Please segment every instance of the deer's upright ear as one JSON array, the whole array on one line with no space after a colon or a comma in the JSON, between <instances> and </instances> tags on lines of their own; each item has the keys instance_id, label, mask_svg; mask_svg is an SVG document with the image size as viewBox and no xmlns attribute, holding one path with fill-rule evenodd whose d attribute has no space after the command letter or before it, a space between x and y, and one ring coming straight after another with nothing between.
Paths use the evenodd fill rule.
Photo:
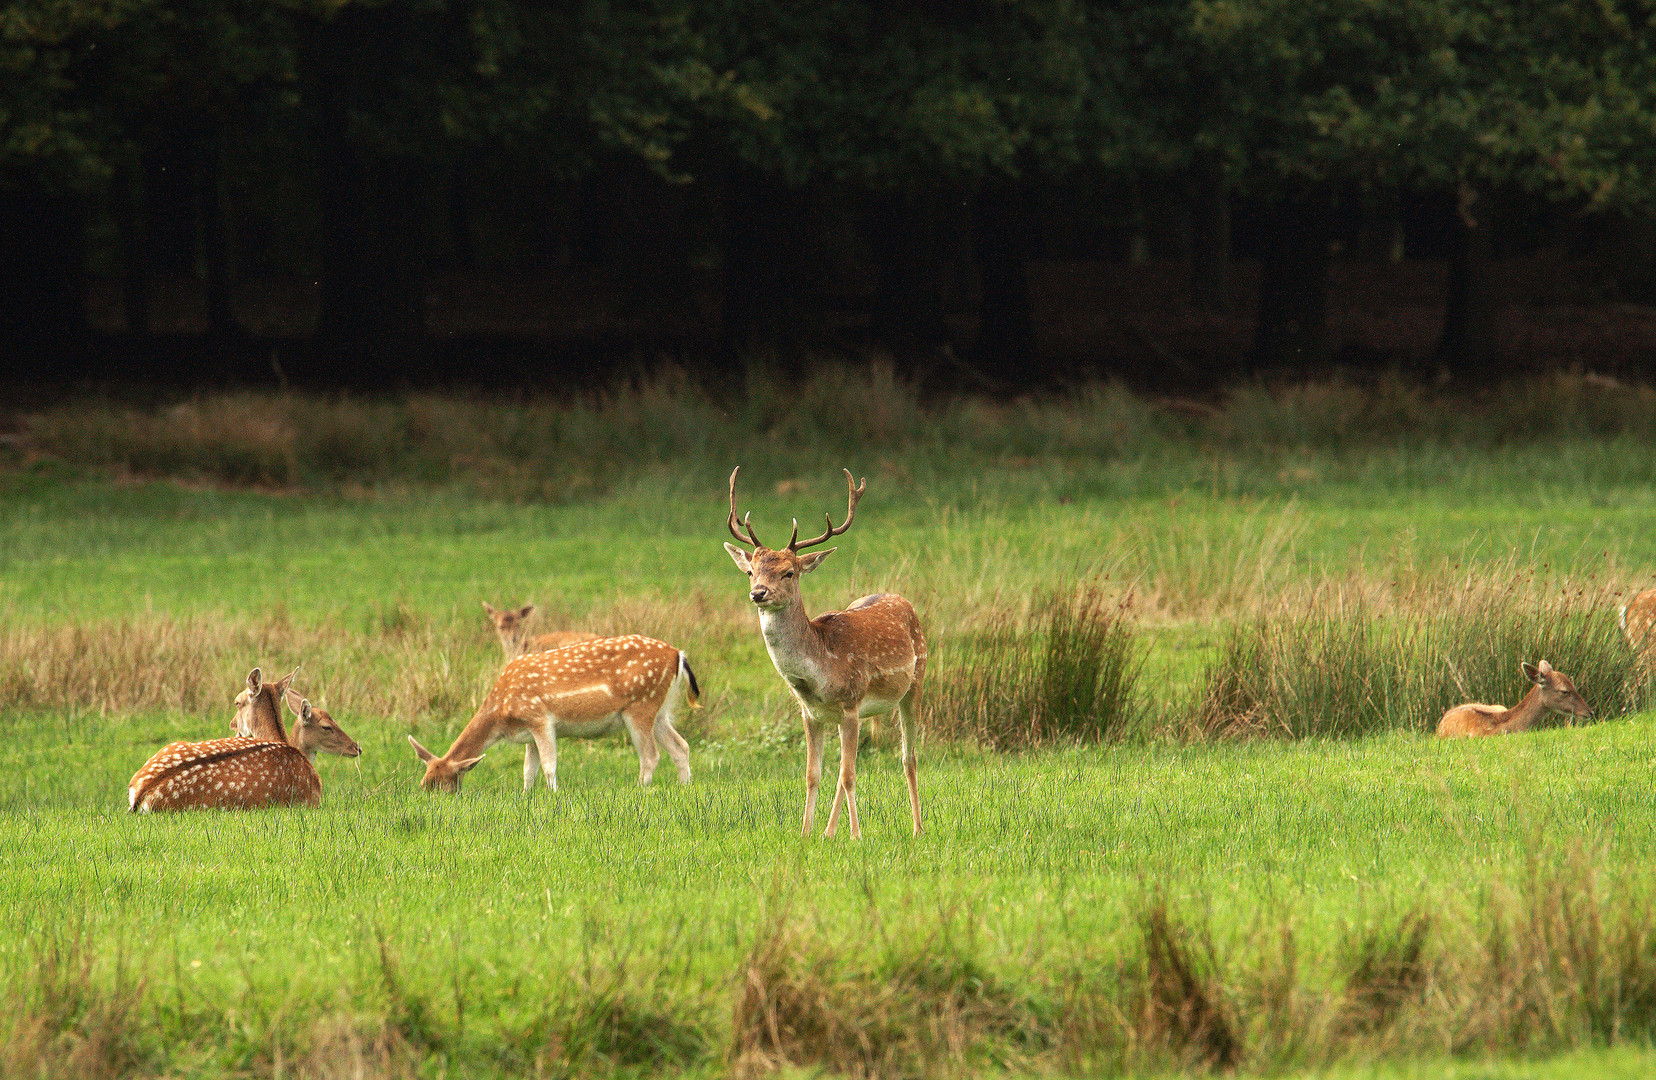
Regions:
<instances>
[{"instance_id":1,"label":"deer's upright ear","mask_svg":"<svg viewBox=\"0 0 1656 1080\"><path fill-rule=\"evenodd\" d=\"M746 574L751 574L752 570L751 560L748 553L730 542L725 542L724 547L740 571Z\"/></svg>"},{"instance_id":2,"label":"deer's upright ear","mask_svg":"<svg viewBox=\"0 0 1656 1080\"><path fill-rule=\"evenodd\" d=\"M802 573L814 570L823 561L838 548L828 548L820 550L803 553L798 556Z\"/></svg>"},{"instance_id":3,"label":"deer's upright ear","mask_svg":"<svg viewBox=\"0 0 1656 1080\"><path fill-rule=\"evenodd\" d=\"M481 602L483 608L491 619L496 619L501 613L489 603L486 601Z\"/></svg>"},{"instance_id":4,"label":"deer's upright ear","mask_svg":"<svg viewBox=\"0 0 1656 1080\"><path fill-rule=\"evenodd\" d=\"M298 667L296 666L294 670L277 682L274 686L274 691L278 697L285 697L288 690L289 686L297 674Z\"/></svg>"},{"instance_id":5,"label":"deer's upright ear","mask_svg":"<svg viewBox=\"0 0 1656 1080\"><path fill-rule=\"evenodd\" d=\"M263 683L262 680L262 670L258 667L254 667L248 674L246 682L247 688L250 694L257 696L261 691Z\"/></svg>"},{"instance_id":6,"label":"deer's upright ear","mask_svg":"<svg viewBox=\"0 0 1656 1080\"><path fill-rule=\"evenodd\" d=\"M1546 680L1543 674L1537 667L1532 665L1527 662L1521 662L1521 668L1524 676L1530 681L1538 685L1544 685Z\"/></svg>"},{"instance_id":7,"label":"deer's upright ear","mask_svg":"<svg viewBox=\"0 0 1656 1080\"><path fill-rule=\"evenodd\" d=\"M313 708L308 699L301 698L298 711L301 722L305 724L309 724L314 722L313 715Z\"/></svg>"},{"instance_id":8,"label":"deer's upright ear","mask_svg":"<svg viewBox=\"0 0 1656 1080\"><path fill-rule=\"evenodd\" d=\"M412 735L407 735L408 740L418 757L423 762L428 762L435 760L436 756L420 744Z\"/></svg>"},{"instance_id":9,"label":"deer's upright ear","mask_svg":"<svg viewBox=\"0 0 1656 1080\"><path fill-rule=\"evenodd\" d=\"M530 603L523 606L517 613L518 619L527 619L536 609L536 604Z\"/></svg>"}]
</instances>

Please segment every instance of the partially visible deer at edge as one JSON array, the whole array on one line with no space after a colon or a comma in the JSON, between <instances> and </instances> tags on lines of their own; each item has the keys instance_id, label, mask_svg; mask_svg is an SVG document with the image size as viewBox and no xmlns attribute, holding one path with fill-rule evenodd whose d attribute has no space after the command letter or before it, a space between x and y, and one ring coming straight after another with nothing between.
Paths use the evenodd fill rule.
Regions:
<instances>
[{"instance_id":1,"label":"partially visible deer at edge","mask_svg":"<svg viewBox=\"0 0 1656 1080\"><path fill-rule=\"evenodd\" d=\"M1656 588L1649 588L1636 593L1620 610L1620 627L1630 646L1642 665L1648 669L1656 651Z\"/></svg>"},{"instance_id":2,"label":"partially visible deer at edge","mask_svg":"<svg viewBox=\"0 0 1656 1080\"><path fill-rule=\"evenodd\" d=\"M275 683L264 682L260 668L252 669L247 678L246 725L257 737L237 737L199 742L175 742L161 749L135 774L129 784L129 810L139 812L191 809L246 809L277 805L319 805L321 786L319 776L304 751L290 744L280 718L280 704L293 677L292 673ZM308 710L308 702L302 702L301 715Z\"/></svg>"},{"instance_id":3,"label":"partially visible deer at edge","mask_svg":"<svg viewBox=\"0 0 1656 1080\"><path fill-rule=\"evenodd\" d=\"M487 602L481 603L496 630L507 660L531 653L549 651L582 641L595 639L601 636L588 631L574 630L553 631L531 636L528 635L529 620L537 608L532 602L518 609L499 610Z\"/></svg>"},{"instance_id":4,"label":"partially visible deer at edge","mask_svg":"<svg viewBox=\"0 0 1656 1080\"><path fill-rule=\"evenodd\" d=\"M1521 663L1522 673L1533 684L1522 700L1513 708L1479 703L1468 703L1449 708L1440 721L1436 733L1439 737L1471 737L1513 733L1531 730L1549 710L1589 719L1594 714L1568 677L1554 669L1546 659L1536 665Z\"/></svg>"},{"instance_id":5,"label":"partially visible deer at edge","mask_svg":"<svg viewBox=\"0 0 1656 1080\"><path fill-rule=\"evenodd\" d=\"M915 836L922 832L916 757L909 728L917 722L927 654L923 633L915 610L907 600L895 594L874 594L857 599L843 611L831 611L809 619L800 594L800 577L818 567L836 548L805 552L850 528L867 480L858 485L845 469L849 492L845 522L836 528L828 516L828 531L813 539L799 542L797 519L789 543L784 549L767 549L756 536L748 515L739 519L746 536L739 533L736 494L738 467L730 474L728 530L736 541L753 546L751 552L728 542L723 545L738 568L750 578L750 600L758 611L761 632L773 664L801 706L807 742L806 796L802 832L810 835L821 774L826 724L839 726L841 768L825 836L834 835L843 803L853 839L862 837L855 796L855 775L861 717L893 712L896 716Z\"/></svg>"}]
</instances>

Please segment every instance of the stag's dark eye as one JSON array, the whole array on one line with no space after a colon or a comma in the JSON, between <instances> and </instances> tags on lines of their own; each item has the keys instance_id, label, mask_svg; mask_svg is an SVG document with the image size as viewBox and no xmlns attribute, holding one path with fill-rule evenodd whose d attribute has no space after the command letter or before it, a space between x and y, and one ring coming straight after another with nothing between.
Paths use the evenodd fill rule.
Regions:
<instances>
[{"instance_id":1,"label":"stag's dark eye","mask_svg":"<svg viewBox=\"0 0 1656 1080\"><path fill-rule=\"evenodd\" d=\"M781 576L785 579L790 579L794 577L794 572L790 570L791 571L785 571Z\"/></svg>"}]
</instances>

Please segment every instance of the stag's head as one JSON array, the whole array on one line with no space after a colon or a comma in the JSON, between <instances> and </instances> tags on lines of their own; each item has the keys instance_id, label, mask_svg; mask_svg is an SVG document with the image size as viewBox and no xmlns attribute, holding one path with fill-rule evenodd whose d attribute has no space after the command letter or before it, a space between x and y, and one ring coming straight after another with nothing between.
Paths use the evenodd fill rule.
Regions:
<instances>
[{"instance_id":1,"label":"stag's head","mask_svg":"<svg viewBox=\"0 0 1656 1080\"><path fill-rule=\"evenodd\" d=\"M320 751L349 758L361 756L361 747L341 729L326 710L312 706L308 700L290 691L286 701L298 718L290 742L310 760Z\"/></svg>"},{"instance_id":2,"label":"stag's head","mask_svg":"<svg viewBox=\"0 0 1656 1080\"><path fill-rule=\"evenodd\" d=\"M419 786L426 792L439 792L456 793L460 791L463 776L483 759L483 755L467 759L453 760L435 755L416 740L412 734L407 737L419 759L425 763L425 771Z\"/></svg>"},{"instance_id":3,"label":"stag's head","mask_svg":"<svg viewBox=\"0 0 1656 1080\"><path fill-rule=\"evenodd\" d=\"M1542 704L1550 710L1590 719L1594 713L1567 676L1553 668L1545 658L1538 665L1532 666L1526 662L1521 664L1522 673L1541 690Z\"/></svg>"},{"instance_id":4,"label":"stag's head","mask_svg":"<svg viewBox=\"0 0 1656 1080\"><path fill-rule=\"evenodd\" d=\"M738 518L736 500L737 467L731 474L729 483L730 509L727 526L736 541L753 546L751 552L728 542L723 545L737 566L750 580L750 600L762 611L780 611L797 602L800 576L814 569L837 549L831 548L808 552L806 550L845 532L852 524L856 506L866 488L866 480L856 484L849 470L844 470L848 485L848 507L844 523L834 527L830 516L825 514L827 531L814 539L799 541L797 518L793 525L793 535L784 549L766 548L756 535L750 521L751 514Z\"/></svg>"}]
</instances>

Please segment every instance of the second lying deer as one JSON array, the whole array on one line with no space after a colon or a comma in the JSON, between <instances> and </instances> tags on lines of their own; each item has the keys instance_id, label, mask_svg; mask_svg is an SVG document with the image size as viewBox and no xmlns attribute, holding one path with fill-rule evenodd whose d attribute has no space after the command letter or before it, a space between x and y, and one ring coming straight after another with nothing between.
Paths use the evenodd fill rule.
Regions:
<instances>
[{"instance_id":1,"label":"second lying deer","mask_svg":"<svg viewBox=\"0 0 1656 1080\"><path fill-rule=\"evenodd\" d=\"M1450 708L1441 719L1436 732L1439 737L1471 737L1521 732L1532 729L1549 710L1581 717L1592 717L1592 711L1568 677L1554 669L1546 659L1538 664L1521 663L1523 674L1533 684L1523 699L1513 708L1477 703L1467 703Z\"/></svg>"}]
</instances>

